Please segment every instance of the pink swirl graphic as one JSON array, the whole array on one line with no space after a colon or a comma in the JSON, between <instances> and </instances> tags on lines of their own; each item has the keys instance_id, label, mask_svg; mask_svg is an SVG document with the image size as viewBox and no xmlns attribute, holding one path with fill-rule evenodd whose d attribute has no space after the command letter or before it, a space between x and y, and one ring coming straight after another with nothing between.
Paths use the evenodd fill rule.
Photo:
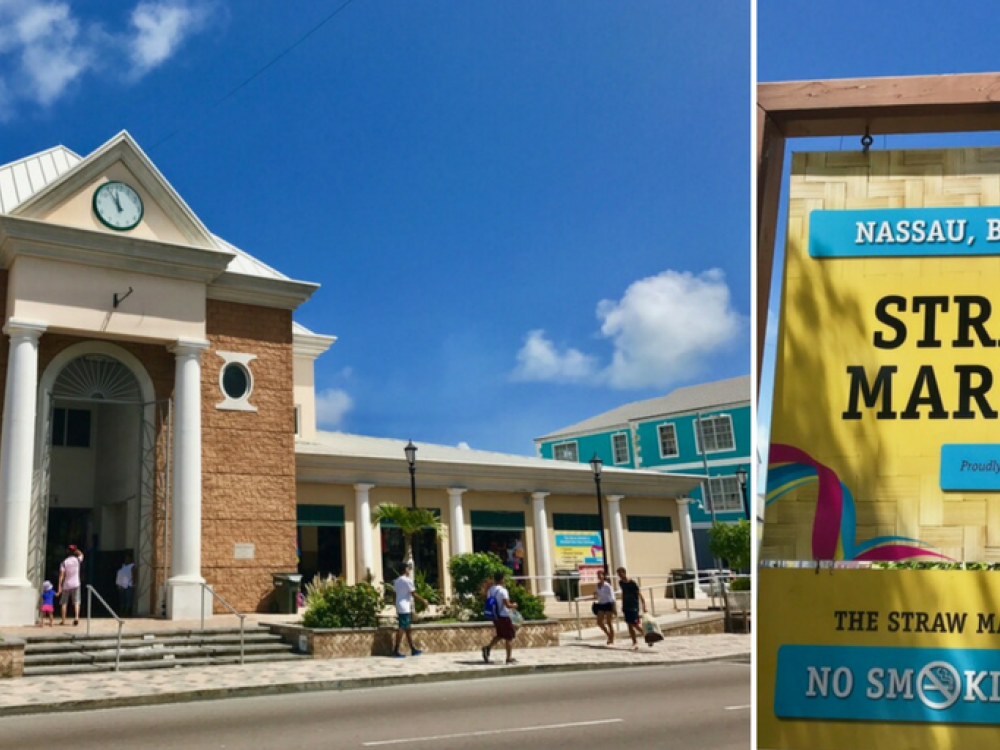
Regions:
<instances>
[{"instance_id":1,"label":"pink swirl graphic","mask_svg":"<svg viewBox=\"0 0 1000 750\"><path fill-rule=\"evenodd\" d=\"M790 489L792 484L784 486L787 480L809 478L814 471L818 485L817 502L812 531L812 553L815 560L836 560L839 542L843 560L868 561L902 561L917 557L935 557L945 560L952 559L930 549L922 540L898 536L877 537L861 542L856 541L856 519L853 496L834 471L816 460L803 450L790 445L771 444L769 464L776 467L769 470L769 484L774 480L774 490L769 486L768 504Z\"/></svg>"}]
</instances>

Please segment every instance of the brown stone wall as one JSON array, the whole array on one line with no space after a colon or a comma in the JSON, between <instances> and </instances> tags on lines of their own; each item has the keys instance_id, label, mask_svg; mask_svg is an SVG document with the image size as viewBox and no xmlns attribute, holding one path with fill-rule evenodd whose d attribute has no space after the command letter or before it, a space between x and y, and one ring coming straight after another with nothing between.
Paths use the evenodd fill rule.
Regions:
<instances>
[{"instance_id":1,"label":"brown stone wall","mask_svg":"<svg viewBox=\"0 0 1000 750\"><path fill-rule=\"evenodd\" d=\"M298 648L300 636L305 636L309 654L315 659L351 658L367 656L388 656L392 651L395 627L381 627L377 629L339 630L313 630L294 625L270 623L270 632L281 635L284 641ZM433 653L478 652L494 633L494 625L488 622L415 625L412 629L415 646ZM560 623L553 620L527 622L518 628L515 645L517 649L559 646Z\"/></svg>"},{"instance_id":2,"label":"brown stone wall","mask_svg":"<svg viewBox=\"0 0 1000 750\"><path fill-rule=\"evenodd\" d=\"M24 663L24 655L25 641L18 639L8 639L6 640L0 640L0 679L16 678L23 677Z\"/></svg>"},{"instance_id":3,"label":"brown stone wall","mask_svg":"<svg viewBox=\"0 0 1000 750\"><path fill-rule=\"evenodd\" d=\"M291 311L209 300L207 304L207 336L211 347L202 355L203 483L202 514L202 574L218 593L240 611L266 611L271 603L273 572L296 572L296 518L292 326ZM223 362L217 350L257 355L249 366L254 380L249 402L258 408L256 412L217 410L216 405L224 400L218 381ZM254 544L254 560L234 559L234 544Z\"/></svg>"}]
</instances>

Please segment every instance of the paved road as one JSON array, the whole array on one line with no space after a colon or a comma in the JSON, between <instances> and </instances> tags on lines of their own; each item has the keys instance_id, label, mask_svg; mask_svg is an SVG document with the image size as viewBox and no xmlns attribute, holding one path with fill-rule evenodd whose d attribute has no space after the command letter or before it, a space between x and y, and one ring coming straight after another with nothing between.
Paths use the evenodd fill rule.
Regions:
<instances>
[{"instance_id":1,"label":"paved road","mask_svg":"<svg viewBox=\"0 0 1000 750\"><path fill-rule=\"evenodd\" d=\"M567 750L594 747L744 750L750 745L750 665L741 663L706 664L539 675L350 691L233 699L198 703L5 718L0 719L0 750L23 750L40 745L85 750L213 750L335 750L361 748L457 750L472 747L478 750Z\"/></svg>"}]
</instances>

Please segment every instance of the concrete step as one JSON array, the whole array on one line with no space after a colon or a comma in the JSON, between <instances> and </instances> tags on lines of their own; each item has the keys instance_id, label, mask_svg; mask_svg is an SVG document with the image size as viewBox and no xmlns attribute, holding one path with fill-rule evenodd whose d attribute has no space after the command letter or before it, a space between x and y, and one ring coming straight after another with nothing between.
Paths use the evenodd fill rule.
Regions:
<instances>
[{"instance_id":1,"label":"concrete step","mask_svg":"<svg viewBox=\"0 0 1000 750\"><path fill-rule=\"evenodd\" d=\"M199 645L179 645L167 648L152 647L139 649L122 649L120 657L121 661L161 660L167 658L184 658L190 656L219 656L238 655L240 651L239 643L233 644ZM29 665L82 664L109 661L115 661L117 650L113 647L105 649L92 649L55 653L25 653L24 664ZM264 654L287 653L292 650L291 645L280 643L249 643L244 646L244 654Z\"/></svg>"},{"instance_id":2,"label":"concrete step","mask_svg":"<svg viewBox=\"0 0 1000 750\"><path fill-rule=\"evenodd\" d=\"M231 633L203 635L199 633L190 635L169 635L150 637L131 635L122 637L122 650L149 648L155 644L159 647L167 647L196 644L201 645L216 645L239 644L241 635L237 632ZM25 653L59 653L93 649L116 649L117 638L104 635L99 637L63 639L26 640ZM244 638L244 643L281 643L281 637L265 631L246 631Z\"/></svg>"},{"instance_id":3,"label":"concrete step","mask_svg":"<svg viewBox=\"0 0 1000 750\"><path fill-rule=\"evenodd\" d=\"M225 664L238 664L240 660L240 632L238 628L214 628L203 630L170 630L122 634L121 653L117 656L120 670L156 669ZM116 660L117 637L106 633L87 635L72 631L32 636L27 639L24 660L26 675L53 675L113 671ZM293 647L283 642L280 637L261 627L253 627L244 631L244 662L273 661L307 658L294 653Z\"/></svg>"},{"instance_id":4,"label":"concrete step","mask_svg":"<svg viewBox=\"0 0 1000 750\"><path fill-rule=\"evenodd\" d=\"M232 656L227 656L163 659L127 662L123 660L120 664L120 671L131 671L239 664L239 653ZM26 661L24 669L25 676L59 675L71 675L114 671L114 658L109 662L104 662L87 664L39 665L29 665ZM308 659L308 656L286 652L264 654L245 653L244 663L275 662Z\"/></svg>"}]
</instances>

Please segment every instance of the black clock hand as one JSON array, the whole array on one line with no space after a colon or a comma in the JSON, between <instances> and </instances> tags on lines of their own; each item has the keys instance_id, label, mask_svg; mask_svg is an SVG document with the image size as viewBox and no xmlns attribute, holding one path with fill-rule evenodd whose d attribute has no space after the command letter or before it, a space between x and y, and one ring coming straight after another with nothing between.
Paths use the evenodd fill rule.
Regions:
<instances>
[{"instance_id":1,"label":"black clock hand","mask_svg":"<svg viewBox=\"0 0 1000 750\"><path fill-rule=\"evenodd\" d=\"M116 192L112 192L111 194L114 201L116 205L118 212L122 212L122 209L119 198Z\"/></svg>"}]
</instances>

